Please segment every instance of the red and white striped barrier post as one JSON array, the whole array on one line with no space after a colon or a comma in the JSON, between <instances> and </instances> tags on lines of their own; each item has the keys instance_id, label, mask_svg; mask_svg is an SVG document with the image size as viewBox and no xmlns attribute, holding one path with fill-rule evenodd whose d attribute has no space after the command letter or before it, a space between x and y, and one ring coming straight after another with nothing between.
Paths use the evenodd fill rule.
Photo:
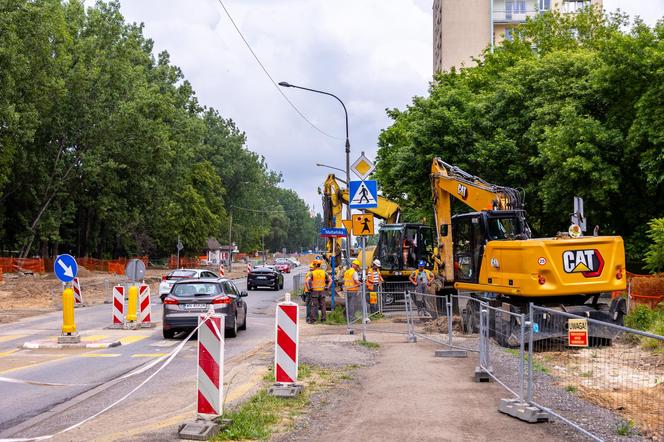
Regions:
<instances>
[{"instance_id":1,"label":"red and white striped barrier post","mask_svg":"<svg viewBox=\"0 0 664 442\"><path fill-rule=\"evenodd\" d=\"M302 386L296 383L298 374L299 316L299 305L290 301L290 293L286 293L284 302L279 303L276 308L275 333L275 366L274 370L276 383L268 389L268 393L275 396L286 397L291 397L299 394L302 390Z\"/></svg>"},{"instance_id":2,"label":"red and white striped barrier post","mask_svg":"<svg viewBox=\"0 0 664 442\"><path fill-rule=\"evenodd\" d=\"M74 293L74 306L77 307L82 306L83 302L82 292L81 291L79 278L75 277L72 282L72 286Z\"/></svg>"},{"instance_id":3,"label":"red and white striped barrier post","mask_svg":"<svg viewBox=\"0 0 664 442\"><path fill-rule=\"evenodd\" d=\"M112 295L112 321L113 325L122 325L124 322L124 299L125 289L123 285L113 286Z\"/></svg>"},{"instance_id":4,"label":"red and white striped barrier post","mask_svg":"<svg viewBox=\"0 0 664 442\"><path fill-rule=\"evenodd\" d=\"M148 284L141 284L139 287L139 315L138 315L140 323L142 324L151 325L151 309L150 288Z\"/></svg>"},{"instance_id":5,"label":"red and white striped barrier post","mask_svg":"<svg viewBox=\"0 0 664 442\"><path fill-rule=\"evenodd\" d=\"M224 264L221 264L219 268L219 273L221 277L225 277L225 269Z\"/></svg>"},{"instance_id":6,"label":"red and white striped barrier post","mask_svg":"<svg viewBox=\"0 0 664 442\"><path fill-rule=\"evenodd\" d=\"M252 267L251 264L248 263L247 266L247 273L250 273L252 271Z\"/></svg>"},{"instance_id":7,"label":"red and white striped barrier post","mask_svg":"<svg viewBox=\"0 0 664 442\"><path fill-rule=\"evenodd\" d=\"M198 390L197 411L198 417L204 419L210 419L223 415L223 405L222 401L223 395L224 357L224 316L219 314L209 314L199 315L198 344L198 365L197 386Z\"/></svg>"}]
</instances>

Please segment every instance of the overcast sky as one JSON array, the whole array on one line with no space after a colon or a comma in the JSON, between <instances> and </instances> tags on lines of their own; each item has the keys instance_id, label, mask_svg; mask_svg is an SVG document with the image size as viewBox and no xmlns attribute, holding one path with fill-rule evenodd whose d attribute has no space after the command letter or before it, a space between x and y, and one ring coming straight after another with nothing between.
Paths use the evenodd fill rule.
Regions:
<instances>
[{"instance_id":1,"label":"overcast sky","mask_svg":"<svg viewBox=\"0 0 664 442\"><path fill-rule=\"evenodd\" d=\"M276 82L282 81L332 92L345 101L349 115L352 163L362 150L371 158L375 156L378 133L389 124L385 108L403 108L413 96L426 94L432 67L432 0L223 0L241 30ZM316 131L291 108L261 70L230 23L217 0L121 0L122 11L129 22L144 22L146 36L155 40L155 51L168 50L173 63L181 68L193 86L201 103L216 108L226 117L232 118L247 135L249 148L265 156L270 168L283 172L284 187L295 189L316 211L322 210L317 190L329 170L314 166L318 162L344 168L344 122L342 107L332 98L290 88L283 90L305 115L322 130L338 138L330 138ZM607 11L619 8L652 24L664 15L664 0L603 0Z\"/></svg>"}]
</instances>

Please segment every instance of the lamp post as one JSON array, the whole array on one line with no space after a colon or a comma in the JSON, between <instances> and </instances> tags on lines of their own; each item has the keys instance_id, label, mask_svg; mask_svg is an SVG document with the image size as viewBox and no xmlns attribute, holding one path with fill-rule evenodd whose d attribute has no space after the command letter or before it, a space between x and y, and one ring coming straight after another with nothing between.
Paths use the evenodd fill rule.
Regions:
<instances>
[{"instance_id":1,"label":"lamp post","mask_svg":"<svg viewBox=\"0 0 664 442\"><path fill-rule=\"evenodd\" d=\"M318 163L314 164L318 167L322 167L340 171L345 173L346 171L340 168L324 164ZM344 184L348 184L344 181L339 179L339 181L343 182Z\"/></svg>"},{"instance_id":2,"label":"lamp post","mask_svg":"<svg viewBox=\"0 0 664 442\"><path fill-rule=\"evenodd\" d=\"M291 87L317 93L327 95L333 97L342 105L345 116L345 128L346 132L345 149L345 156L346 166L345 170L347 186L350 184L350 148L348 128L348 115L346 107L342 100L334 94L327 92L295 85L282 81L278 86L287 87ZM350 241L351 235L349 234L346 243L346 255L349 260L350 258ZM347 205L346 216L349 221L351 218L351 210L350 205ZM348 188L350 199L350 189Z\"/></svg>"}]
</instances>

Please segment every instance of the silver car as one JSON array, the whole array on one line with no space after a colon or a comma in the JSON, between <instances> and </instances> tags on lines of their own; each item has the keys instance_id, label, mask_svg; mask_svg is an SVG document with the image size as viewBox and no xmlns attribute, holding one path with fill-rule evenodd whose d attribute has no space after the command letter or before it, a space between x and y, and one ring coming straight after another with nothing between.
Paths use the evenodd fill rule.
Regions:
<instances>
[{"instance_id":1,"label":"silver car","mask_svg":"<svg viewBox=\"0 0 664 442\"><path fill-rule=\"evenodd\" d=\"M197 327L200 314L206 312L213 306L215 313L225 314L225 335L229 337L236 337L239 330L247 330L247 303L242 299L248 295L246 291L240 291L233 282L223 278L215 279L199 279L181 280L175 283L164 300L162 320L163 326L163 336L168 339L173 338L178 331L189 331Z\"/></svg>"},{"instance_id":2,"label":"silver car","mask_svg":"<svg viewBox=\"0 0 664 442\"><path fill-rule=\"evenodd\" d=\"M159 296L162 301L167 296L175 282L184 279L214 278L219 278L219 275L206 269L176 269L166 275L162 276L162 280L159 286Z\"/></svg>"}]
</instances>

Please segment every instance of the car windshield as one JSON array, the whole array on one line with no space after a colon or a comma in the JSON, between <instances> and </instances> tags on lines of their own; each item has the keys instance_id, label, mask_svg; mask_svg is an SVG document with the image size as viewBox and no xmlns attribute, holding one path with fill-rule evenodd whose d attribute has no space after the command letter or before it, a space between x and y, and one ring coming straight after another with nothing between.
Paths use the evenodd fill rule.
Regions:
<instances>
[{"instance_id":1,"label":"car windshield","mask_svg":"<svg viewBox=\"0 0 664 442\"><path fill-rule=\"evenodd\" d=\"M201 283L196 283L176 284L173 290L172 294L176 296L204 296L217 295L222 294L222 291L220 285L216 283L207 283L199 282Z\"/></svg>"},{"instance_id":2,"label":"car windshield","mask_svg":"<svg viewBox=\"0 0 664 442\"><path fill-rule=\"evenodd\" d=\"M195 277L196 273L195 271L182 270L179 270L172 272L168 275L168 279L175 279L190 278Z\"/></svg>"}]
</instances>

